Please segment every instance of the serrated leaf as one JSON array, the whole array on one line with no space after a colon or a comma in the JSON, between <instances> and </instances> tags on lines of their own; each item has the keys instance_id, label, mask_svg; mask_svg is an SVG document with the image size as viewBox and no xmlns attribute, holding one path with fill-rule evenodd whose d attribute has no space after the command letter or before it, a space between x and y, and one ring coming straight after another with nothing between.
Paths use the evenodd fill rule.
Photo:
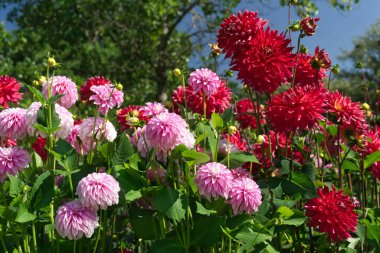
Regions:
<instances>
[{"instance_id":1,"label":"serrated leaf","mask_svg":"<svg viewBox=\"0 0 380 253\"><path fill-rule=\"evenodd\" d=\"M116 145L116 149L113 156L111 162L115 165L123 164L130 156L134 154L134 150L132 145L130 141L126 136L125 134L122 134L119 139Z\"/></svg>"},{"instance_id":2,"label":"serrated leaf","mask_svg":"<svg viewBox=\"0 0 380 253\"><path fill-rule=\"evenodd\" d=\"M10 185L9 192L10 196L14 197L18 195L20 191L19 187L20 183L20 180L16 177L12 175L8 174L8 177L10 181Z\"/></svg>"},{"instance_id":3,"label":"serrated leaf","mask_svg":"<svg viewBox=\"0 0 380 253\"><path fill-rule=\"evenodd\" d=\"M15 220L16 222L23 223L31 221L35 219L36 217L36 215L29 213L25 205L23 204L21 204L19 208L19 210Z\"/></svg>"},{"instance_id":4,"label":"serrated leaf","mask_svg":"<svg viewBox=\"0 0 380 253\"><path fill-rule=\"evenodd\" d=\"M137 191L131 190L125 194L125 197L126 201L132 202L133 201L138 199L142 197L142 195L140 191Z\"/></svg>"},{"instance_id":5,"label":"serrated leaf","mask_svg":"<svg viewBox=\"0 0 380 253\"><path fill-rule=\"evenodd\" d=\"M210 159L209 155L206 155L208 154L202 152L198 152L194 150L187 150L183 152L182 151L182 156L186 159L184 160L192 162L195 164L205 163L209 161Z\"/></svg>"},{"instance_id":6,"label":"serrated leaf","mask_svg":"<svg viewBox=\"0 0 380 253\"><path fill-rule=\"evenodd\" d=\"M41 104L45 104L46 101L41 91L38 90L32 86L25 84L24 84L33 94Z\"/></svg>"},{"instance_id":7,"label":"serrated leaf","mask_svg":"<svg viewBox=\"0 0 380 253\"><path fill-rule=\"evenodd\" d=\"M187 207L185 195L180 192L179 191L165 188L165 189L160 190L154 200L154 203L158 211L159 211L169 218L174 220L175 221L179 221L185 218L186 210Z\"/></svg>"},{"instance_id":8,"label":"serrated leaf","mask_svg":"<svg viewBox=\"0 0 380 253\"><path fill-rule=\"evenodd\" d=\"M197 213L199 214L208 216L214 213L218 213L214 210L211 210L204 207L201 203L197 202L196 203L197 209Z\"/></svg>"},{"instance_id":9,"label":"serrated leaf","mask_svg":"<svg viewBox=\"0 0 380 253\"><path fill-rule=\"evenodd\" d=\"M231 152L229 156L229 168L234 168L241 167L244 163L249 162L255 163L259 163L255 155L252 154L247 152ZM228 158L226 157L220 162L223 164L227 165L228 163Z\"/></svg>"},{"instance_id":10,"label":"serrated leaf","mask_svg":"<svg viewBox=\"0 0 380 253\"><path fill-rule=\"evenodd\" d=\"M204 247L210 246L218 242L223 233L221 229L225 224L225 218L216 216L202 216L201 218L197 219L191 232L191 245L197 246Z\"/></svg>"},{"instance_id":11,"label":"serrated leaf","mask_svg":"<svg viewBox=\"0 0 380 253\"><path fill-rule=\"evenodd\" d=\"M38 177L37 178L32 188L31 197L31 206L33 210L38 210L36 209L42 208L46 206L50 203L53 198L54 194L54 188L53 177L52 177L50 172L46 171Z\"/></svg>"}]
</instances>

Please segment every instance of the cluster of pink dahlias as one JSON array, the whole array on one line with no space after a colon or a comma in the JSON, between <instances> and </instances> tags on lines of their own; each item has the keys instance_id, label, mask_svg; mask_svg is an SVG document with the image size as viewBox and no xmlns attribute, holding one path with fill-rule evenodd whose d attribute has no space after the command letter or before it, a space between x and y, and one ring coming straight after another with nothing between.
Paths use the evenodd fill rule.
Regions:
<instances>
[{"instance_id":1,"label":"cluster of pink dahlias","mask_svg":"<svg viewBox=\"0 0 380 253\"><path fill-rule=\"evenodd\" d=\"M214 199L221 197L229 201L226 202L231 204L233 211L235 215L244 213L250 214L257 211L262 201L261 191L258 185L250 177L249 173L246 173L244 170L240 169L231 170L222 164L214 162L210 162L200 167L197 171L195 181L197 184L200 195L204 196L209 200L213 197Z\"/></svg>"},{"instance_id":2,"label":"cluster of pink dahlias","mask_svg":"<svg viewBox=\"0 0 380 253\"><path fill-rule=\"evenodd\" d=\"M85 236L88 238L91 237L95 230L99 225L99 219L96 212L99 208L104 209L112 205L118 204L120 187L118 182L110 175L106 173L92 173L81 179L76 188L76 192L79 197L79 199L71 201L59 207L55 220L55 226L59 234L64 238L66 237L71 240L77 240Z\"/></svg>"}]
</instances>

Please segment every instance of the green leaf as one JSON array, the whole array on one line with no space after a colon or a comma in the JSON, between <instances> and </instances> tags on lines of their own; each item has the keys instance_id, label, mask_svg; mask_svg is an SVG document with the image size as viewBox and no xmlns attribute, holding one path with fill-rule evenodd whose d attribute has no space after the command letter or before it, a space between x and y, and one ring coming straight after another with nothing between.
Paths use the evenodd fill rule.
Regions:
<instances>
[{"instance_id":1,"label":"green leaf","mask_svg":"<svg viewBox=\"0 0 380 253\"><path fill-rule=\"evenodd\" d=\"M211 124L214 129L218 131L223 128L223 119L219 116L220 115L216 113L212 113L211 118Z\"/></svg>"},{"instance_id":2,"label":"green leaf","mask_svg":"<svg viewBox=\"0 0 380 253\"><path fill-rule=\"evenodd\" d=\"M194 226L193 230L191 232L191 245L203 247L208 247L214 244L219 241L220 237L222 236L222 232L221 227L224 227L225 223L225 218L216 216L203 216L196 220Z\"/></svg>"},{"instance_id":3,"label":"green leaf","mask_svg":"<svg viewBox=\"0 0 380 253\"><path fill-rule=\"evenodd\" d=\"M233 109L230 107L221 114L221 118L222 118L225 123L226 121L226 123L231 121L233 118Z\"/></svg>"},{"instance_id":4,"label":"green leaf","mask_svg":"<svg viewBox=\"0 0 380 253\"><path fill-rule=\"evenodd\" d=\"M347 159L346 158L342 164L342 169L346 170L355 171L360 171L359 166L355 163Z\"/></svg>"},{"instance_id":5,"label":"green leaf","mask_svg":"<svg viewBox=\"0 0 380 253\"><path fill-rule=\"evenodd\" d=\"M290 161L287 159L283 159L282 161L281 159L280 165L281 163L280 174L282 175L286 175L290 173Z\"/></svg>"},{"instance_id":6,"label":"green leaf","mask_svg":"<svg viewBox=\"0 0 380 253\"><path fill-rule=\"evenodd\" d=\"M187 150L183 152L182 151L182 156L184 157L186 161L192 162L195 164L205 163L209 161L210 159L209 155L206 155L208 154L202 152L198 152L194 150Z\"/></svg>"},{"instance_id":7,"label":"green leaf","mask_svg":"<svg viewBox=\"0 0 380 253\"><path fill-rule=\"evenodd\" d=\"M364 168L366 169L370 167L373 163L380 161L380 151L377 151L372 153L368 155L367 155L364 161Z\"/></svg>"},{"instance_id":8,"label":"green leaf","mask_svg":"<svg viewBox=\"0 0 380 253\"><path fill-rule=\"evenodd\" d=\"M228 168L234 168L241 167L244 163L249 162L255 163L259 163L259 162L256 157L252 154L247 152L231 152L229 156L230 167ZM228 164L228 160L226 156L221 162L221 163L226 165Z\"/></svg>"},{"instance_id":9,"label":"green leaf","mask_svg":"<svg viewBox=\"0 0 380 253\"><path fill-rule=\"evenodd\" d=\"M123 169L118 171L116 177L121 187L124 191L127 194L130 190L137 191L143 188L148 185L146 179L137 171L133 169L129 168L125 168Z\"/></svg>"},{"instance_id":10,"label":"green leaf","mask_svg":"<svg viewBox=\"0 0 380 253\"><path fill-rule=\"evenodd\" d=\"M116 145L116 149L111 161L115 165L119 165L124 163L130 156L134 154L134 150L132 145L130 141L125 134L122 134L119 139Z\"/></svg>"},{"instance_id":11,"label":"green leaf","mask_svg":"<svg viewBox=\"0 0 380 253\"><path fill-rule=\"evenodd\" d=\"M21 204L19 208L19 210L17 216L15 220L16 222L23 223L31 221L35 219L36 219L36 215L29 213L25 205L23 204Z\"/></svg>"},{"instance_id":12,"label":"green leaf","mask_svg":"<svg viewBox=\"0 0 380 253\"><path fill-rule=\"evenodd\" d=\"M283 219L287 219L291 217L292 215L293 217L294 212L289 208L285 206L280 206L276 211L276 216L279 218Z\"/></svg>"},{"instance_id":13,"label":"green leaf","mask_svg":"<svg viewBox=\"0 0 380 253\"><path fill-rule=\"evenodd\" d=\"M57 101L66 94L57 94L53 96L52 96L48 99L47 104L49 105L53 104Z\"/></svg>"},{"instance_id":14,"label":"green leaf","mask_svg":"<svg viewBox=\"0 0 380 253\"><path fill-rule=\"evenodd\" d=\"M333 125L329 125L327 126L327 130L334 138L337 134L337 130L338 132L337 126Z\"/></svg>"},{"instance_id":15,"label":"green leaf","mask_svg":"<svg viewBox=\"0 0 380 253\"><path fill-rule=\"evenodd\" d=\"M54 185L53 178L50 172L46 171L37 178L32 188L31 197L31 204L32 210L37 210L46 206L49 205L54 195Z\"/></svg>"},{"instance_id":16,"label":"green leaf","mask_svg":"<svg viewBox=\"0 0 380 253\"><path fill-rule=\"evenodd\" d=\"M380 242L380 226L378 225L372 225L372 224L367 226L367 237L370 239L372 239L376 241L378 245L380 245L379 240Z\"/></svg>"},{"instance_id":17,"label":"green leaf","mask_svg":"<svg viewBox=\"0 0 380 253\"><path fill-rule=\"evenodd\" d=\"M288 179L284 180L282 184L284 192L285 192L290 195L298 194L300 193L307 197L307 198L311 198L316 196L316 190L313 182L310 178L310 177L304 174L299 172L293 171L291 175L291 179Z\"/></svg>"},{"instance_id":18,"label":"green leaf","mask_svg":"<svg viewBox=\"0 0 380 253\"><path fill-rule=\"evenodd\" d=\"M133 201L142 197L142 195L140 191L137 191L131 190L125 194L125 197L126 201L132 202Z\"/></svg>"},{"instance_id":19,"label":"green leaf","mask_svg":"<svg viewBox=\"0 0 380 253\"><path fill-rule=\"evenodd\" d=\"M306 218L303 212L300 211L296 209L295 208L294 213L290 218L286 219L285 220L283 223L285 225L299 226L303 224L306 220Z\"/></svg>"},{"instance_id":20,"label":"green leaf","mask_svg":"<svg viewBox=\"0 0 380 253\"><path fill-rule=\"evenodd\" d=\"M10 196L15 197L20 193L19 184L20 186L20 180L16 177L12 175L8 174L8 177L10 181L10 185L9 192Z\"/></svg>"},{"instance_id":21,"label":"green leaf","mask_svg":"<svg viewBox=\"0 0 380 253\"><path fill-rule=\"evenodd\" d=\"M201 203L197 202L196 201L197 213L199 214L208 216L214 213L218 213L214 210L211 210L204 207Z\"/></svg>"},{"instance_id":22,"label":"green leaf","mask_svg":"<svg viewBox=\"0 0 380 253\"><path fill-rule=\"evenodd\" d=\"M186 196L178 191L170 189L165 188L161 190L160 190L154 200L154 203L158 211L159 211L169 218L174 220L175 221L179 221L185 218L186 210L187 206L186 201Z\"/></svg>"},{"instance_id":23,"label":"green leaf","mask_svg":"<svg viewBox=\"0 0 380 253\"><path fill-rule=\"evenodd\" d=\"M160 236L160 227L156 212L152 210L145 210L134 207L129 209L129 217L128 221L132 226L134 232L137 236L137 238L140 238L144 240L154 240L159 238Z\"/></svg>"},{"instance_id":24,"label":"green leaf","mask_svg":"<svg viewBox=\"0 0 380 253\"><path fill-rule=\"evenodd\" d=\"M42 93L40 93L42 92L38 90L32 86L25 84L24 84L34 95L41 104L45 104L46 101Z\"/></svg>"},{"instance_id":25,"label":"green leaf","mask_svg":"<svg viewBox=\"0 0 380 253\"><path fill-rule=\"evenodd\" d=\"M182 246L181 246L177 240L173 239L163 239L161 240L155 241L152 245L151 250L148 252L153 253L169 253L167 252L174 253L179 253L183 252Z\"/></svg>"},{"instance_id":26,"label":"green leaf","mask_svg":"<svg viewBox=\"0 0 380 253\"><path fill-rule=\"evenodd\" d=\"M282 206L286 206L290 208L294 206L297 202L296 200L288 199L282 199L274 198L273 201L274 206L277 207Z\"/></svg>"}]
</instances>

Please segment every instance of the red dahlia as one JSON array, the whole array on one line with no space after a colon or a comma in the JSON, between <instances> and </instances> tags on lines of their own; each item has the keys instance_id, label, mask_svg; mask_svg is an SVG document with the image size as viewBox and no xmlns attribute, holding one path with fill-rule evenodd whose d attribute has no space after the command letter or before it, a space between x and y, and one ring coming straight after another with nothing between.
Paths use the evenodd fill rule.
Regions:
<instances>
[{"instance_id":1,"label":"red dahlia","mask_svg":"<svg viewBox=\"0 0 380 253\"><path fill-rule=\"evenodd\" d=\"M295 87L272 97L268 103L268 107L266 115L272 126L276 130L280 132L288 133L292 131L294 132L298 130L309 129L316 126L318 120L322 120L325 118L321 115L326 112L324 108L325 104L325 90L321 87L314 87L306 86L304 87Z\"/></svg>"},{"instance_id":2,"label":"red dahlia","mask_svg":"<svg viewBox=\"0 0 380 253\"><path fill-rule=\"evenodd\" d=\"M40 156L43 161L46 161L47 159L48 152L47 151L45 148L46 142L47 141L46 139L41 137L42 136L38 136L37 140L32 144L32 147L35 152Z\"/></svg>"},{"instance_id":3,"label":"red dahlia","mask_svg":"<svg viewBox=\"0 0 380 253\"><path fill-rule=\"evenodd\" d=\"M215 93L208 97L206 97L206 113L207 117L210 117L212 113L223 113L226 109L230 107L231 96L232 92L228 87L225 81L222 81L220 85L217 89ZM201 91L194 93L192 87L188 86L186 89L186 93L187 107L194 113L198 113L203 115L203 96ZM183 87L179 86L172 94L172 98L175 111L177 112L179 111L178 106L179 105L185 106L184 100L184 96Z\"/></svg>"},{"instance_id":4,"label":"red dahlia","mask_svg":"<svg viewBox=\"0 0 380 253\"><path fill-rule=\"evenodd\" d=\"M380 150L380 134L379 132L380 128L376 130L374 129L368 130L365 134L364 144L365 148L365 155L368 155L372 153ZM376 162L371 166L370 170L374 178L380 180L380 162Z\"/></svg>"},{"instance_id":5,"label":"red dahlia","mask_svg":"<svg viewBox=\"0 0 380 253\"><path fill-rule=\"evenodd\" d=\"M339 124L345 128L351 129L356 131L360 131L366 128L364 111L361 108L360 103L356 102L352 102L350 98L344 96L336 90L337 91L331 92L327 95L327 107L328 113L332 116L328 118L333 121L335 124Z\"/></svg>"},{"instance_id":6,"label":"red dahlia","mask_svg":"<svg viewBox=\"0 0 380 253\"><path fill-rule=\"evenodd\" d=\"M87 79L85 83L80 87L80 91L79 92L81 96L81 100L84 101L89 101L89 99L94 93L91 89L92 86L103 86L103 85L111 83L111 81L106 78L102 76L95 76Z\"/></svg>"},{"instance_id":7,"label":"red dahlia","mask_svg":"<svg viewBox=\"0 0 380 253\"><path fill-rule=\"evenodd\" d=\"M231 63L233 70L238 71L238 78L258 92L262 93L266 92L273 93L281 84L286 82L292 76L292 69L295 63L295 55L291 52L293 48L289 46L290 40L285 38L285 34L279 34L278 31L267 28L266 30L259 30L254 38L251 39L247 45L246 49L238 55L233 57Z\"/></svg>"},{"instance_id":8,"label":"red dahlia","mask_svg":"<svg viewBox=\"0 0 380 253\"><path fill-rule=\"evenodd\" d=\"M252 101L249 99L243 99L238 101L235 105L236 119L240 124L241 128L245 129L246 128L250 127L254 129L257 128L257 124L256 111L257 106L252 104ZM265 122L263 112L261 108L259 108L259 112L260 122L261 124L265 124Z\"/></svg>"},{"instance_id":9,"label":"red dahlia","mask_svg":"<svg viewBox=\"0 0 380 253\"><path fill-rule=\"evenodd\" d=\"M265 25L269 22L259 17L257 12L254 12L245 10L244 13L239 12L237 16L233 14L229 17L224 20L220 27L218 31L218 46L223 49L223 52L226 53L226 57L230 57L234 54L238 54L244 49L246 45L256 34L258 30L262 30Z\"/></svg>"},{"instance_id":10,"label":"red dahlia","mask_svg":"<svg viewBox=\"0 0 380 253\"><path fill-rule=\"evenodd\" d=\"M132 127L138 126L138 123L142 121L148 122L149 121L148 117L144 116L144 112L138 110L142 107L140 106L131 105L127 107L120 109L116 112L117 116L117 120L120 126L120 129L123 131Z\"/></svg>"},{"instance_id":11,"label":"red dahlia","mask_svg":"<svg viewBox=\"0 0 380 253\"><path fill-rule=\"evenodd\" d=\"M312 85L313 86L319 86L323 85L322 79L326 77L325 70L326 69L319 69L318 71L312 67L311 62L313 58L312 56L304 53L299 53L298 57L295 75L295 79L294 84L300 86ZM291 78L287 80L290 82L292 81L292 76Z\"/></svg>"},{"instance_id":12,"label":"red dahlia","mask_svg":"<svg viewBox=\"0 0 380 253\"><path fill-rule=\"evenodd\" d=\"M4 75L6 76L0 76L0 106L4 107L5 108L9 108L8 103L10 102L18 104L18 101L22 99L22 95L19 91L20 87L21 89L21 84L14 78L9 76Z\"/></svg>"},{"instance_id":13,"label":"red dahlia","mask_svg":"<svg viewBox=\"0 0 380 253\"><path fill-rule=\"evenodd\" d=\"M345 240L351 237L349 231L355 232L357 223L357 213L354 212L355 207L350 198L343 194L341 190L337 191L333 186L331 191L326 187L317 190L319 197L311 199L305 206L306 210L306 214L309 218L309 225L313 227L319 227L319 232L326 233L328 235L330 242L338 242L341 240Z\"/></svg>"},{"instance_id":14,"label":"red dahlia","mask_svg":"<svg viewBox=\"0 0 380 253\"><path fill-rule=\"evenodd\" d=\"M329 69L331 66L331 60L327 52L325 52L325 49L319 50L319 47L316 47L314 55L312 60L311 63L314 69Z\"/></svg>"},{"instance_id":15,"label":"red dahlia","mask_svg":"<svg viewBox=\"0 0 380 253\"><path fill-rule=\"evenodd\" d=\"M317 22L321 19L319 18L315 18L307 17L303 19L302 19L300 23L301 28L306 35L309 36L313 35L314 34L317 27Z\"/></svg>"}]
</instances>

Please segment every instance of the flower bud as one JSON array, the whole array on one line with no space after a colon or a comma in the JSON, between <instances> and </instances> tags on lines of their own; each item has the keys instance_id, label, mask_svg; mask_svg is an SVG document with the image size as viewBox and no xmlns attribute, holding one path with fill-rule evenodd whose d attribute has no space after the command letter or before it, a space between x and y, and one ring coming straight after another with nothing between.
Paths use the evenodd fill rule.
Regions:
<instances>
[{"instance_id":1,"label":"flower bud","mask_svg":"<svg viewBox=\"0 0 380 253\"><path fill-rule=\"evenodd\" d=\"M370 105L367 103L363 103L362 105L362 109L368 111L370 110Z\"/></svg>"},{"instance_id":2,"label":"flower bud","mask_svg":"<svg viewBox=\"0 0 380 253\"><path fill-rule=\"evenodd\" d=\"M293 24L289 26L289 29L294 32L299 30L300 28L300 24L297 22L293 23Z\"/></svg>"},{"instance_id":3,"label":"flower bud","mask_svg":"<svg viewBox=\"0 0 380 253\"><path fill-rule=\"evenodd\" d=\"M224 72L224 76L227 77L233 77L234 76L234 72L231 70L225 70Z\"/></svg>"},{"instance_id":4,"label":"flower bud","mask_svg":"<svg viewBox=\"0 0 380 253\"><path fill-rule=\"evenodd\" d=\"M265 139L263 135L258 135L256 141L256 143L261 144L265 141Z\"/></svg>"},{"instance_id":5,"label":"flower bud","mask_svg":"<svg viewBox=\"0 0 380 253\"><path fill-rule=\"evenodd\" d=\"M58 66L58 64L54 58L53 57L49 57L48 60L48 64L50 67L54 67Z\"/></svg>"},{"instance_id":6,"label":"flower bud","mask_svg":"<svg viewBox=\"0 0 380 253\"><path fill-rule=\"evenodd\" d=\"M288 0L288 5L296 5L298 1L296 0Z\"/></svg>"},{"instance_id":7,"label":"flower bud","mask_svg":"<svg viewBox=\"0 0 380 253\"><path fill-rule=\"evenodd\" d=\"M181 76L182 73L180 69L176 68L173 70L173 74L177 77Z\"/></svg>"},{"instance_id":8,"label":"flower bud","mask_svg":"<svg viewBox=\"0 0 380 253\"><path fill-rule=\"evenodd\" d=\"M356 68L358 69L362 69L363 67L362 63L360 62L356 62Z\"/></svg>"},{"instance_id":9,"label":"flower bud","mask_svg":"<svg viewBox=\"0 0 380 253\"><path fill-rule=\"evenodd\" d=\"M219 56L220 55L221 49L219 48L217 43L212 43L214 44L209 44L209 45L211 48L212 54L216 56Z\"/></svg>"},{"instance_id":10,"label":"flower bud","mask_svg":"<svg viewBox=\"0 0 380 253\"><path fill-rule=\"evenodd\" d=\"M236 126L229 126L228 129L228 133L231 134L236 134L237 130Z\"/></svg>"},{"instance_id":11,"label":"flower bud","mask_svg":"<svg viewBox=\"0 0 380 253\"><path fill-rule=\"evenodd\" d=\"M129 119L128 117L128 122L132 125L134 125L138 123L139 122L139 118L135 117L130 117Z\"/></svg>"},{"instance_id":12,"label":"flower bud","mask_svg":"<svg viewBox=\"0 0 380 253\"><path fill-rule=\"evenodd\" d=\"M32 83L33 86L37 86L37 88L40 84L41 83L37 80L33 80Z\"/></svg>"},{"instance_id":13,"label":"flower bud","mask_svg":"<svg viewBox=\"0 0 380 253\"><path fill-rule=\"evenodd\" d=\"M139 115L139 111L135 109L131 111L131 115L134 117L138 117Z\"/></svg>"},{"instance_id":14,"label":"flower bud","mask_svg":"<svg viewBox=\"0 0 380 253\"><path fill-rule=\"evenodd\" d=\"M115 86L117 90L122 91L123 89L123 85L121 83L117 83Z\"/></svg>"},{"instance_id":15,"label":"flower bud","mask_svg":"<svg viewBox=\"0 0 380 253\"><path fill-rule=\"evenodd\" d=\"M337 74L340 72L340 68L338 64L334 64L336 65L333 65L331 69L332 73Z\"/></svg>"},{"instance_id":16,"label":"flower bud","mask_svg":"<svg viewBox=\"0 0 380 253\"><path fill-rule=\"evenodd\" d=\"M328 53L323 49L321 50L320 51L318 46L315 50L315 51L312 61L311 59L311 64L314 69L327 69L331 67L331 61L328 55Z\"/></svg>"},{"instance_id":17,"label":"flower bud","mask_svg":"<svg viewBox=\"0 0 380 253\"><path fill-rule=\"evenodd\" d=\"M38 81L41 85L45 83L47 80L45 76L40 76Z\"/></svg>"},{"instance_id":18,"label":"flower bud","mask_svg":"<svg viewBox=\"0 0 380 253\"><path fill-rule=\"evenodd\" d=\"M302 53L306 53L304 54L308 53L308 48L302 44L300 46L300 52Z\"/></svg>"},{"instance_id":19,"label":"flower bud","mask_svg":"<svg viewBox=\"0 0 380 253\"><path fill-rule=\"evenodd\" d=\"M305 35L310 36L312 36L314 34L317 27L317 22L321 19L319 18L315 18L307 17L303 19L302 19L300 23L301 28Z\"/></svg>"}]
</instances>

